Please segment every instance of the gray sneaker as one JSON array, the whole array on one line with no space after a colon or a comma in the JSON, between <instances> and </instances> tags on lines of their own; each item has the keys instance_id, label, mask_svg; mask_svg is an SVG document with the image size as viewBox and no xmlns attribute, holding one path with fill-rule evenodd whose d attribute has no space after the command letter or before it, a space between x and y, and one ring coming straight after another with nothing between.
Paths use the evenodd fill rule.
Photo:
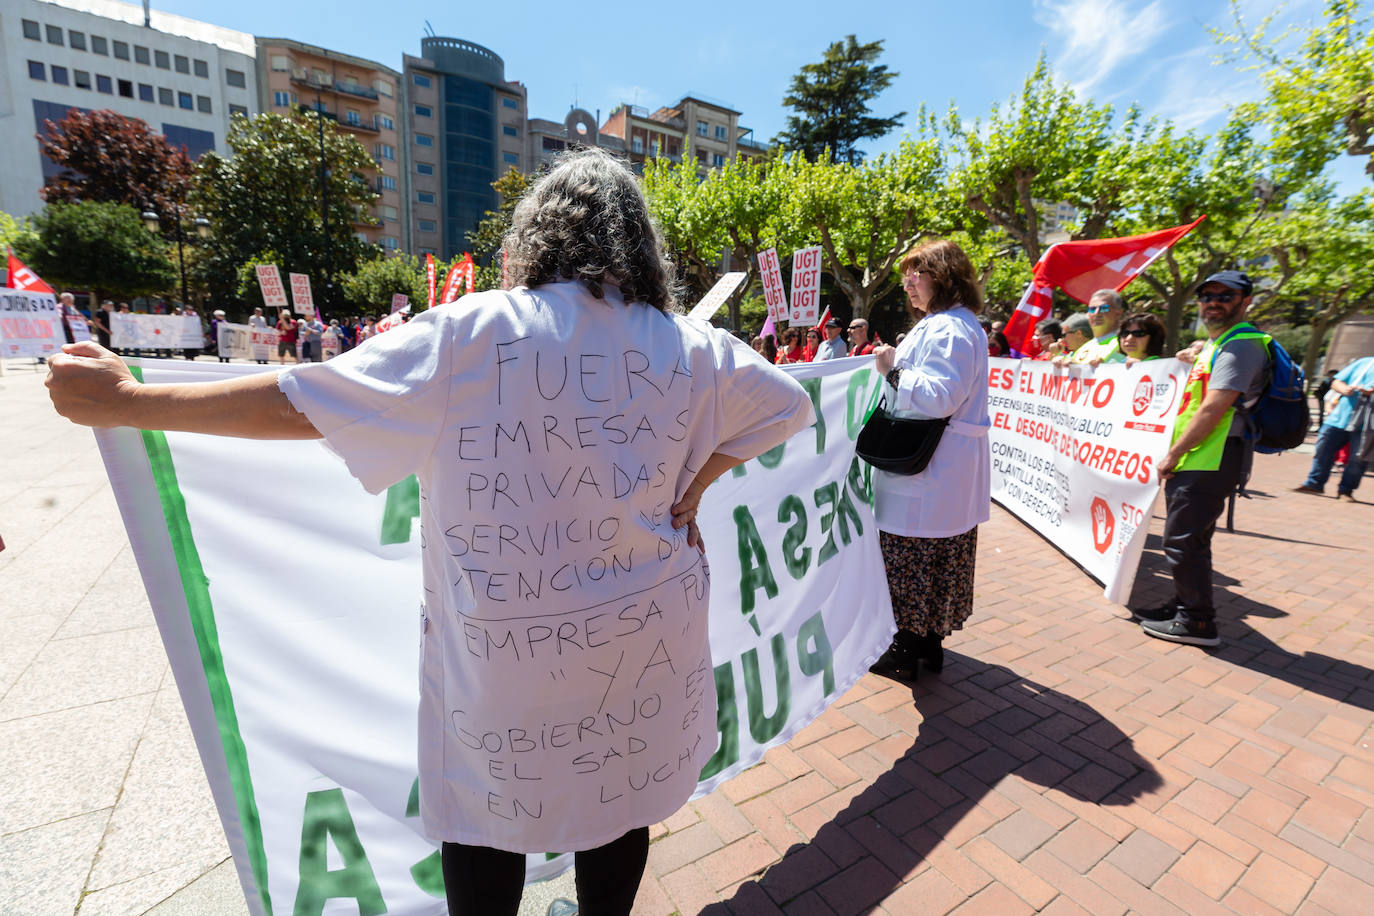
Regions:
<instances>
[{"instance_id":1,"label":"gray sneaker","mask_svg":"<svg viewBox=\"0 0 1374 916\"><path fill-rule=\"evenodd\" d=\"M557 898L551 902L546 911L546 916L577 916L579 909L577 904L565 898Z\"/></svg>"},{"instance_id":2,"label":"gray sneaker","mask_svg":"<svg viewBox=\"0 0 1374 916\"><path fill-rule=\"evenodd\" d=\"M1200 620L1187 618L1184 614L1180 613L1167 621L1143 620L1140 627L1147 635L1164 640L1206 647L1217 647L1221 642L1214 620Z\"/></svg>"}]
</instances>

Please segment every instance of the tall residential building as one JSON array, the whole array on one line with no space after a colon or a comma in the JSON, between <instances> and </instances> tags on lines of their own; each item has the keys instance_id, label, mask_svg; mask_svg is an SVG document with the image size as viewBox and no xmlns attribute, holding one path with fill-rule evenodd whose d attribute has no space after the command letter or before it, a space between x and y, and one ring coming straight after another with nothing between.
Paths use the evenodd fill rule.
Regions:
<instances>
[{"instance_id":1,"label":"tall residential building","mask_svg":"<svg viewBox=\"0 0 1374 916\"><path fill-rule=\"evenodd\" d=\"M410 157L404 188L413 210L411 251L449 258L468 249L467 235L498 202L492 183L510 167L525 171L526 91L522 84L505 80L504 61L489 49L461 39L433 36L421 39L421 57L403 56L402 112L409 129Z\"/></svg>"},{"instance_id":2,"label":"tall residential building","mask_svg":"<svg viewBox=\"0 0 1374 916\"><path fill-rule=\"evenodd\" d=\"M403 187L408 151L404 137L405 125L399 107L401 73L376 62L283 38L257 37L257 80L262 110L285 114L294 110L319 110L339 131L354 136L371 155L376 166L361 176L380 196L369 211L354 213L353 230L359 238L393 252L410 249L410 208Z\"/></svg>"},{"instance_id":3,"label":"tall residential building","mask_svg":"<svg viewBox=\"0 0 1374 916\"><path fill-rule=\"evenodd\" d=\"M127 117L141 119L195 158L209 150L223 150L230 119L235 113L252 114L259 110L252 35L153 10L146 17L142 8L114 0L5 0L0 10L0 136L6 138L6 151L0 158L0 210L22 216L43 209L39 189L60 170L42 155L36 136L47 120L60 121L72 107L84 111L108 109Z\"/></svg>"},{"instance_id":4,"label":"tall residential building","mask_svg":"<svg viewBox=\"0 0 1374 916\"><path fill-rule=\"evenodd\" d=\"M767 154L767 146L752 138L752 129L739 125L740 113L722 103L707 100L698 96L686 95L675 105L662 107L651 113L646 108L628 104L617 105L600 129L601 134L621 139L636 170L641 169L646 158L664 156L679 162L688 147L701 168L719 167L736 156L761 157Z\"/></svg>"},{"instance_id":5,"label":"tall residential building","mask_svg":"<svg viewBox=\"0 0 1374 916\"><path fill-rule=\"evenodd\" d=\"M603 148L624 156L625 144L622 138L601 133L598 124L599 119L583 109L572 108L562 123L544 119L528 119L526 133L525 171L532 174L553 161L557 154L572 145Z\"/></svg>"}]
</instances>

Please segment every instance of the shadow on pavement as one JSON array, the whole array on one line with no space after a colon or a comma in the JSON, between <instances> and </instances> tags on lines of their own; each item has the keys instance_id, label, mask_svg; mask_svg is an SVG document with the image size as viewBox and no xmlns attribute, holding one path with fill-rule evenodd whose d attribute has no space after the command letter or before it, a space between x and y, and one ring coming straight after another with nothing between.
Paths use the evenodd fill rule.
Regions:
<instances>
[{"instance_id":1,"label":"shadow on pavement","mask_svg":"<svg viewBox=\"0 0 1374 916\"><path fill-rule=\"evenodd\" d=\"M1048 802L1061 794L1094 805L1126 805L1163 782L1149 762L1136 752L1129 737L1087 705L1002 667L949 653L944 673L924 676L912 692L921 720L915 741L890 768L819 829L811 843L793 845L762 877L742 884L730 900L709 906L701 912L715 916L772 913L788 901L808 912L805 898L818 895L839 912L865 912L886 899L989 792L1010 774L1044 788ZM1057 830L1047 824L1037 840L1034 822L1029 830L1017 830L1007 841L1040 844ZM831 876L857 865L863 880L825 881Z\"/></svg>"}]
</instances>

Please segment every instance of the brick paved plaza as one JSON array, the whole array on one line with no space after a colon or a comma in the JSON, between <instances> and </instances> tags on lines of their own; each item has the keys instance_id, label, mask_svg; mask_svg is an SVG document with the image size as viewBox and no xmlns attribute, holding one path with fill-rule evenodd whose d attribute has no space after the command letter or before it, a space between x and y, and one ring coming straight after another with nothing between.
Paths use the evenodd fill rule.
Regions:
<instances>
[{"instance_id":1,"label":"brick paved plaza","mask_svg":"<svg viewBox=\"0 0 1374 916\"><path fill-rule=\"evenodd\" d=\"M1366 913L1374 911L1374 606L1374 506L1288 492L1303 479L1310 454L1257 458L1252 499L1239 502L1235 533L1219 532L1215 541L1223 647L1210 651L1151 640L1072 563L997 507L980 533L976 609L967 629L950 640L946 671L909 688L867 675L819 720L756 766L656 828L637 914L1057 913ZM244 912L223 862L228 854L91 436L47 410L40 376L24 367L0 382L0 597L0 914L168 912ZM1155 517L1134 600L1162 600L1167 590Z\"/></svg>"}]
</instances>

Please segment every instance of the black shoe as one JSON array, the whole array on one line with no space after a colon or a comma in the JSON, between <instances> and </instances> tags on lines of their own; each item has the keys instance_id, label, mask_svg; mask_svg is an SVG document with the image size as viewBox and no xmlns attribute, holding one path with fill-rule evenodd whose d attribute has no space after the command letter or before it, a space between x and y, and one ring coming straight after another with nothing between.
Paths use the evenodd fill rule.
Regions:
<instances>
[{"instance_id":1,"label":"black shoe","mask_svg":"<svg viewBox=\"0 0 1374 916\"><path fill-rule=\"evenodd\" d=\"M1199 619L1188 617L1182 611L1170 619L1162 621L1142 620L1141 627L1146 634L1159 639L1207 647L1219 646L1221 642L1215 622L1211 619Z\"/></svg>"},{"instance_id":2,"label":"black shoe","mask_svg":"<svg viewBox=\"0 0 1374 916\"><path fill-rule=\"evenodd\" d=\"M1131 609L1132 616L1142 621L1151 621L1160 622L1173 620L1180 608L1176 600L1172 600L1160 606L1148 608Z\"/></svg>"},{"instance_id":3,"label":"black shoe","mask_svg":"<svg viewBox=\"0 0 1374 916\"><path fill-rule=\"evenodd\" d=\"M937 634L921 637L919 656L924 667L932 673L938 673L942 671L944 662L944 656L942 643L943 637Z\"/></svg>"},{"instance_id":4,"label":"black shoe","mask_svg":"<svg viewBox=\"0 0 1374 916\"><path fill-rule=\"evenodd\" d=\"M911 644L915 637L900 630L889 647L869 669L870 673L903 682L915 680L918 675L919 654Z\"/></svg>"}]
</instances>

